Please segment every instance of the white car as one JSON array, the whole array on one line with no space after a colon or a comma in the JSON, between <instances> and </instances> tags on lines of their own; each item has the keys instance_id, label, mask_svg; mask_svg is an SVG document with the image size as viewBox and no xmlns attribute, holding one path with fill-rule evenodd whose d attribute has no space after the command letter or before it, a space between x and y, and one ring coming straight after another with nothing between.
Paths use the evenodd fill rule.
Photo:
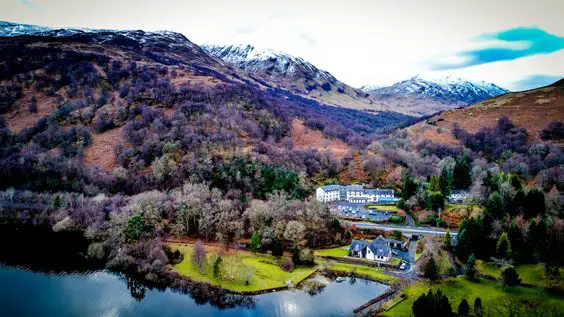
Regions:
<instances>
[{"instance_id":1,"label":"white car","mask_svg":"<svg viewBox=\"0 0 564 317\"><path fill-rule=\"evenodd\" d=\"M403 270L405 270L407 266L408 265L404 262L402 262L401 266L400 264L400 269Z\"/></svg>"}]
</instances>

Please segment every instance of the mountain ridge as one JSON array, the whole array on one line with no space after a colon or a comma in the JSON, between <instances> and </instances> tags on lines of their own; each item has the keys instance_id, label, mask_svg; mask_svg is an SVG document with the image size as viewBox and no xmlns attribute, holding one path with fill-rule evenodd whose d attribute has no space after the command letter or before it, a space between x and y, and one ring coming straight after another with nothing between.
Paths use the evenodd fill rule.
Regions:
<instances>
[{"instance_id":1,"label":"mountain ridge","mask_svg":"<svg viewBox=\"0 0 564 317\"><path fill-rule=\"evenodd\" d=\"M509 91L494 84L483 81L474 81L451 76L440 77L436 78L426 78L418 75L409 79L401 81L390 86L377 88L370 90L365 89L366 92L372 95L385 97L391 95L397 95L406 97L413 96L429 97L445 104L461 105L462 106L473 104L482 100L504 94Z\"/></svg>"}]
</instances>

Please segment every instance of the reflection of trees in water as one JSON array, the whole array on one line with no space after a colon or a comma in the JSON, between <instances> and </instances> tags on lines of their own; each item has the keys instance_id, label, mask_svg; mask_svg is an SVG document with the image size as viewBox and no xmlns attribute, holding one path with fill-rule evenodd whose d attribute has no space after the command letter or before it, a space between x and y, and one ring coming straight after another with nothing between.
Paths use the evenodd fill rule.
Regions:
<instances>
[{"instance_id":1,"label":"reflection of trees in water","mask_svg":"<svg viewBox=\"0 0 564 317\"><path fill-rule=\"evenodd\" d=\"M316 280L311 279L313 280L309 280L304 283L303 284L302 289L312 297L320 294L324 289L328 285L324 283Z\"/></svg>"},{"instance_id":2,"label":"reflection of trees in water","mask_svg":"<svg viewBox=\"0 0 564 317\"><path fill-rule=\"evenodd\" d=\"M357 283L357 279L356 277L351 275L349 278L349 284L351 285L355 285Z\"/></svg>"},{"instance_id":3,"label":"reflection of trees in water","mask_svg":"<svg viewBox=\"0 0 564 317\"><path fill-rule=\"evenodd\" d=\"M89 272L103 267L103 263L87 260L84 256L88 246L88 241L81 233L75 232L53 232L51 228L47 226L38 226L26 224L0 224L0 263L10 266L18 267L37 272L52 274L67 274Z\"/></svg>"},{"instance_id":4,"label":"reflection of trees in water","mask_svg":"<svg viewBox=\"0 0 564 317\"><path fill-rule=\"evenodd\" d=\"M147 290L154 290L165 291L168 287L173 292L190 295L196 304L202 305L209 304L220 309L226 309L239 307L249 309L254 309L256 305L252 295L243 295L231 293L223 289L206 284L191 281L179 278L173 275L167 275L163 277L166 281L161 281L161 283L150 283L139 276L131 274L123 274L115 273L120 275L120 279L124 281L132 297L138 301L142 301L146 294Z\"/></svg>"},{"instance_id":5,"label":"reflection of trees in water","mask_svg":"<svg viewBox=\"0 0 564 317\"><path fill-rule=\"evenodd\" d=\"M135 277L131 276L124 275L123 281L124 280L125 282L127 287L130 292L131 296L137 301L142 301L146 295L147 287Z\"/></svg>"}]
</instances>

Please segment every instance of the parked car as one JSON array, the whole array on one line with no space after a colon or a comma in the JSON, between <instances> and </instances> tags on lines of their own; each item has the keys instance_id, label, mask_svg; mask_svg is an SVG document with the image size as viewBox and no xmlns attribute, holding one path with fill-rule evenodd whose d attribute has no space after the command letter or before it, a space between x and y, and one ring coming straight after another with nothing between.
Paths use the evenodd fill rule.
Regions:
<instances>
[{"instance_id":1,"label":"parked car","mask_svg":"<svg viewBox=\"0 0 564 317\"><path fill-rule=\"evenodd\" d=\"M402 262L401 266L400 264L400 269L403 270L405 270L407 267L407 263L406 262Z\"/></svg>"}]
</instances>

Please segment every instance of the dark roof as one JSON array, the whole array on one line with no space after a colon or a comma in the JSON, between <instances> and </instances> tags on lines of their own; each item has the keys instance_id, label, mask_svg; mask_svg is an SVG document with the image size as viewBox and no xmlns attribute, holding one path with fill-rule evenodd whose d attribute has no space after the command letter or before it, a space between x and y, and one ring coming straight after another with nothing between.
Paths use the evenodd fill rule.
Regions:
<instances>
[{"instance_id":1,"label":"dark roof","mask_svg":"<svg viewBox=\"0 0 564 317\"><path fill-rule=\"evenodd\" d=\"M369 247L372 252L378 256L389 256L391 252L389 245L387 240L381 236L379 236L370 243L368 247Z\"/></svg>"},{"instance_id":2,"label":"dark roof","mask_svg":"<svg viewBox=\"0 0 564 317\"><path fill-rule=\"evenodd\" d=\"M362 192L365 194L384 195L394 195L394 190L392 189L367 189Z\"/></svg>"},{"instance_id":3,"label":"dark roof","mask_svg":"<svg viewBox=\"0 0 564 317\"><path fill-rule=\"evenodd\" d=\"M406 241L404 241L392 239L388 239L386 240L390 243L399 244L403 244L408 242Z\"/></svg>"},{"instance_id":4,"label":"dark roof","mask_svg":"<svg viewBox=\"0 0 564 317\"><path fill-rule=\"evenodd\" d=\"M368 241L362 240L352 240L349 251L352 252L359 252L363 250L369 243Z\"/></svg>"},{"instance_id":5,"label":"dark roof","mask_svg":"<svg viewBox=\"0 0 564 317\"><path fill-rule=\"evenodd\" d=\"M469 195L469 191L465 190L452 190L451 193L451 195L457 194L462 195Z\"/></svg>"},{"instance_id":6,"label":"dark roof","mask_svg":"<svg viewBox=\"0 0 564 317\"><path fill-rule=\"evenodd\" d=\"M339 185L324 185L326 186L321 186L321 187L324 191L328 191L339 190L341 186Z\"/></svg>"}]
</instances>

